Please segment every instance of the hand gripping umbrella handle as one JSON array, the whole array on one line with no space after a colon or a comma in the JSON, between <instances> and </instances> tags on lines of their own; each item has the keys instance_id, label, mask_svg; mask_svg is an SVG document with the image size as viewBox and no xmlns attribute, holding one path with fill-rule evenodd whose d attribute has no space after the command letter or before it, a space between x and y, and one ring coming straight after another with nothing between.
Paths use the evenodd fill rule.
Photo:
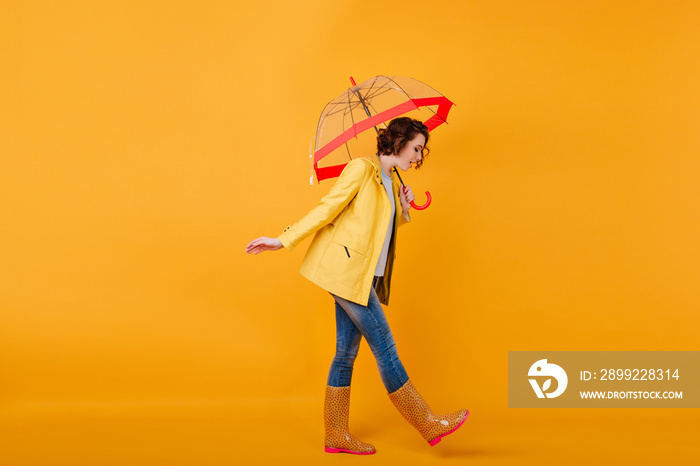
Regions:
<instances>
[{"instance_id":1,"label":"hand gripping umbrella handle","mask_svg":"<svg viewBox=\"0 0 700 466\"><path fill-rule=\"evenodd\" d=\"M427 190L425 193L427 197L427 200L425 204L421 206L417 205L413 200L410 204L414 209L419 210L423 210L425 209L431 204L432 198L429 192ZM404 189L405 191L405 186Z\"/></svg>"},{"instance_id":2,"label":"hand gripping umbrella handle","mask_svg":"<svg viewBox=\"0 0 700 466\"><path fill-rule=\"evenodd\" d=\"M427 201L424 205L420 206L416 204L412 201L410 205L417 210L423 210L427 208L431 203L432 198L430 194L427 190L425 193L427 197ZM406 191L406 187L403 182L399 174L397 169L394 166L394 171L398 177L401 183L403 190L404 194Z\"/></svg>"}]
</instances>

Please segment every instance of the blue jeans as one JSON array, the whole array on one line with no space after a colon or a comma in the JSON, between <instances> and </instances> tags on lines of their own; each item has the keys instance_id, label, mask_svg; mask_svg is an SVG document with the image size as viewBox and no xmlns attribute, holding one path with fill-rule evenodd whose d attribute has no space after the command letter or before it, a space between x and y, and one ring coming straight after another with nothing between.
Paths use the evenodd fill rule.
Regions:
<instances>
[{"instance_id":1,"label":"blue jeans","mask_svg":"<svg viewBox=\"0 0 700 466\"><path fill-rule=\"evenodd\" d=\"M331 294L335 300L336 322L337 332L336 353L329 372L327 384L336 387L350 386L355 360L357 356L362 336L364 336L376 359L381 378L389 394L402 387L408 380L408 376L398 356L395 342L375 290L377 278L374 278L367 306L360 305Z\"/></svg>"}]
</instances>

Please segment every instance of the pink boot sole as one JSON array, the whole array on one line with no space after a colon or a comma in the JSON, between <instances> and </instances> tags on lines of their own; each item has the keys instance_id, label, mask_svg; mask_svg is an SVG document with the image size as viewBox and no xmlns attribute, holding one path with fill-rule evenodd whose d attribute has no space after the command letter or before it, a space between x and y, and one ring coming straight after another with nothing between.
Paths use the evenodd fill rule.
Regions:
<instances>
[{"instance_id":1,"label":"pink boot sole","mask_svg":"<svg viewBox=\"0 0 700 466\"><path fill-rule=\"evenodd\" d=\"M345 449L340 449L329 447L325 447L325 452L330 453L338 453L343 452L347 453L363 455L367 455L376 453L376 451L374 452L358 452Z\"/></svg>"},{"instance_id":2,"label":"pink boot sole","mask_svg":"<svg viewBox=\"0 0 700 466\"><path fill-rule=\"evenodd\" d=\"M448 432L437 437L428 443L432 446L434 446L441 441L442 438L454 432L464 423L467 418L469 414L468 410L463 420L453 429Z\"/></svg>"}]
</instances>

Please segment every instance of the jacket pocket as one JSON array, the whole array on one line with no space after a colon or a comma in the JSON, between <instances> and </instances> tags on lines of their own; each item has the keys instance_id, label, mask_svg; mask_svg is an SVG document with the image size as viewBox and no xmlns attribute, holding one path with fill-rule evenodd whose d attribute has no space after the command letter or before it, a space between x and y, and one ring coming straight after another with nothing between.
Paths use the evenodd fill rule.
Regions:
<instances>
[{"instance_id":1,"label":"jacket pocket","mask_svg":"<svg viewBox=\"0 0 700 466\"><path fill-rule=\"evenodd\" d=\"M350 246L342 244L334 240L331 240L319 266L319 272L331 279L342 284L347 287L357 290L361 288L367 265L368 259L366 255Z\"/></svg>"},{"instance_id":2,"label":"jacket pocket","mask_svg":"<svg viewBox=\"0 0 700 466\"><path fill-rule=\"evenodd\" d=\"M355 251L363 255L368 255L371 248L370 242L368 238L352 230L349 231L346 227L346 223L337 227L332 240L342 245L348 249L351 256L354 250Z\"/></svg>"}]
</instances>

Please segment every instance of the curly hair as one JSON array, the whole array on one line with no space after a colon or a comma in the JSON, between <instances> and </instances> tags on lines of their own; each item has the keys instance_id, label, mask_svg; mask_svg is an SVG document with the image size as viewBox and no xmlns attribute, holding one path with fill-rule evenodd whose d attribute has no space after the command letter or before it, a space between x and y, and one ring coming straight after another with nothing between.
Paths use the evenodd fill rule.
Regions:
<instances>
[{"instance_id":1,"label":"curly hair","mask_svg":"<svg viewBox=\"0 0 700 466\"><path fill-rule=\"evenodd\" d=\"M405 146L419 134L423 134L425 138L425 144L422 151L422 159L416 163L416 169L421 167L423 160L429 154L430 150L427 146L429 138L429 132L427 126L420 121L407 117L400 117L392 120L386 128L382 128L378 130L377 141L377 152L379 156L386 155L393 155L397 156Z\"/></svg>"}]
</instances>

